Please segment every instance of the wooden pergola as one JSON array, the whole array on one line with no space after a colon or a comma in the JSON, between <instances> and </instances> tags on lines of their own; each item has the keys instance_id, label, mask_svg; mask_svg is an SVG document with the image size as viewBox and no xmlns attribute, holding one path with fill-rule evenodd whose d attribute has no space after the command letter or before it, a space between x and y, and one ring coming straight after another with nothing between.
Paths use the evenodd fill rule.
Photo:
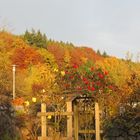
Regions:
<instances>
[{"instance_id":1,"label":"wooden pergola","mask_svg":"<svg viewBox=\"0 0 140 140\"><path fill-rule=\"evenodd\" d=\"M100 140L100 132L101 134L100 125L100 115L99 106L97 102L94 102L95 107L94 108L94 112L87 112L93 114L95 118L95 130L80 130L79 127L78 121L79 119L78 108L77 104L73 103L74 99L75 100L80 97L74 96L68 96L66 100L66 111L64 112L54 111L56 112L46 112L46 103L42 103L41 106L41 112L37 113L39 114L37 115L41 117L41 137L40 135L39 140L51 140L51 138L47 137L47 116L59 116L59 115L63 116L67 116L67 137L63 138L60 139L63 140L79 140L79 134L83 133L88 134L95 134L95 136L96 140Z\"/></svg>"}]
</instances>

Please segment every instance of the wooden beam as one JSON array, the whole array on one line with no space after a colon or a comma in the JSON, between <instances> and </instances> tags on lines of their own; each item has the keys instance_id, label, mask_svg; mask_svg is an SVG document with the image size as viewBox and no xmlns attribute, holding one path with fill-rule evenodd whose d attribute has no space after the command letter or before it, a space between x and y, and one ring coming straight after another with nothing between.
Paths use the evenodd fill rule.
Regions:
<instances>
[{"instance_id":1,"label":"wooden beam","mask_svg":"<svg viewBox=\"0 0 140 140\"><path fill-rule=\"evenodd\" d=\"M84 133L89 134L93 134L91 133L95 134L95 130L79 130L79 133L83 133L84 135Z\"/></svg>"},{"instance_id":2,"label":"wooden beam","mask_svg":"<svg viewBox=\"0 0 140 140\"><path fill-rule=\"evenodd\" d=\"M55 116L61 115L64 116L69 116L73 115L73 112L40 112L36 115L39 116L50 116L48 115Z\"/></svg>"},{"instance_id":3,"label":"wooden beam","mask_svg":"<svg viewBox=\"0 0 140 140\"><path fill-rule=\"evenodd\" d=\"M94 130L79 130L79 133L83 133L84 135L84 133L89 134L95 134L97 132ZM103 133L103 130L101 130L100 133Z\"/></svg>"},{"instance_id":4,"label":"wooden beam","mask_svg":"<svg viewBox=\"0 0 140 140\"><path fill-rule=\"evenodd\" d=\"M90 114L94 115L95 113L95 111L86 111L82 112L84 111L79 111L79 113Z\"/></svg>"}]
</instances>

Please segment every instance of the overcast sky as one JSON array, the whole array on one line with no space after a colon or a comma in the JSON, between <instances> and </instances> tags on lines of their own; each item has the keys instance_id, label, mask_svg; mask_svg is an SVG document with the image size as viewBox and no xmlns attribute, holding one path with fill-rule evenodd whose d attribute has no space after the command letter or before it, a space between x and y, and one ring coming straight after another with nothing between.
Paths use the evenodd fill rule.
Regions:
<instances>
[{"instance_id":1,"label":"overcast sky","mask_svg":"<svg viewBox=\"0 0 140 140\"><path fill-rule=\"evenodd\" d=\"M121 58L125 57L127 51L129 51L135 55L140 51L140 0L0 0L0 25L1 27L5 26L11 31L16 34L21 34L27 29L29 30L33 28L37 30L39 29L46 34L48 38L54 39L59 41L61 40L65 42L72 42L74 45L91 47L95 50L100 49L98 50L105 51L110 55L116 56Z\"/></svg>"}]
</instances>

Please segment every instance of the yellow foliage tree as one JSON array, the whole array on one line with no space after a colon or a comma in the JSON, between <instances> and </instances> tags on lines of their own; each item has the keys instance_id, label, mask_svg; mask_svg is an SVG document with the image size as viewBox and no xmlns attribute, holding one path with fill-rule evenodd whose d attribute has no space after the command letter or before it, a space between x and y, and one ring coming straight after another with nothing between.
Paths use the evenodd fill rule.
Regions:
<instances>
[{"instance_id":1,"label":"yellow foliage tree","mask_svg":"<svg viewBox=\"0 0 140 140\"><path fill-rule=\"evenodd\" d=\"M118 59L114 57L108 57L101 61L97 61L96 64L99 68L100 67L106 71L108 71L113 82L118 86L122 86L126 81L128 77L130 77L131 72L128 65L125 61Z\"/></svg>"},{"instance_id":2,"label":"yellow foliage tree","mask_svg":"<svg viewBox=\"0 0 140 140\"><path fill-rule=\"evenodd\" d=\"M46 93L47 94L55 91L57 86L56 84L55 86L55 75L49 67L48 68L45 64L41 64L39 65L35 65L30 67L30 70L29 68L27 72L26 70L24 74L23 71L17 75L17 82L18 80L17 84L18 84L17 86L21 89L19 89L21 94L28 96L26 97L34 96L38 96L39 98ZM43 91L44 89L45 93Z\"/></svg>"},{"instance_id":3,"label":"yellow foliage tree","mask_svg":"<svg viewBox=\"0 0 140 140\"><path fill-rule=\"evenodd\" d=\"M11 94L12 90L12 66L9 60L10 53L5 53L7 52L3 53L5 52L0 52L0 93L5 94Z\"/></svg>"},{"instance_id":4,"label":"yellow foliage tree","mask_svg":"<svg viewBox=\"0 0 140 140\"><path fill-rule=\"evenodd\" d=\"M43 63L47 65L49 67L53 69L57 67L58 67L53 54L48 51L44 48L39 48L37 51L41 56L43 60Z\"/></svg>"}]
</instances>

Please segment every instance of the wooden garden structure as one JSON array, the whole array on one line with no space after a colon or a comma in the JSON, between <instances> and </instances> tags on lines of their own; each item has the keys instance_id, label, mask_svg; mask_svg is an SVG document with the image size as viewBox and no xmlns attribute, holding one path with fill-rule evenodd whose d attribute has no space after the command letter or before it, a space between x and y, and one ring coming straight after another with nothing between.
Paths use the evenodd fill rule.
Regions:
<instances>
[{"instance_id":1,"label":"wooden garden structure","mask_svg":"<svg viewBox=\"0 0 140 140\"><path fill-rule=\"evenodd\" d=\"M61 140L81 140L80 135L82 135L85 137L84 140L88 139L89 140L101 140L100 137L101 132L100 127L100 114L99 107L98 103L94 101L94 98L90 97L74 96L73 98L72 96L66 98L66 110L64 111L46 112L46 104L44 103L41 104L41 112L37 113L39 114L37 115L41 117L41 135L39 138L39 140L53 140L52 138L47 136L47 116L64 116L68 119L66 119L67 123L67 127L66 129L67 133L66 137L61 138ZM93 137L91 138L87 136L92 135ZM55 140L57 140L56 138Z\"/></svg>"}]
</instances>

